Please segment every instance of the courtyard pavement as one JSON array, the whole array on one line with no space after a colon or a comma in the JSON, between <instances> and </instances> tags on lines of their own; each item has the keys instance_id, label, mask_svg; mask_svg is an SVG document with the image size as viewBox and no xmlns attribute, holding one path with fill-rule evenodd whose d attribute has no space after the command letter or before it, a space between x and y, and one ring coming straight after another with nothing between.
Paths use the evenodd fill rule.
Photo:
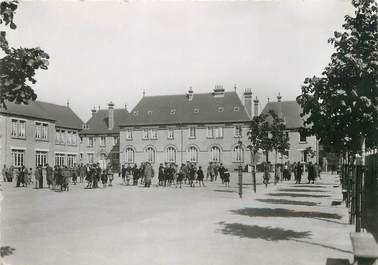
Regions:
<instances>
[{"instance_id":1,"label":"courtyard pavement","mask_svg":"<svg viewBox=\"0 0 378 265\"><path fill-rule=\"evenodd\" d=\"M259 175L256 195L252 190L250 172L244 175L243 199L239 198L237 191L237 176L233 173L230 188L224 187L219 180L215 183L205 182L206 188L191 188L186 185L181 189L156 187L148 188L120 185L120 178L116 178L112 188L90 190L84 189L84 184L72 185L70 192L55 192L47 189L37 190L30 188L15 188L13 183L1 183L2 194L1 211L1 255L7 264L20 265L64 265L68 264L83 265L125 264L198 265L254 264L263 265L323 265L341 259L351 259L352 255L349 234L353 230L353 226L347 224L347 210L344 204L332 206L332 202L341 200L341 189L336 175L325 175L314 185L296 185L291 181L283 182L276 185L270 184L267 189L261 184L261 176Z\"/></svg>"}]
</instances>

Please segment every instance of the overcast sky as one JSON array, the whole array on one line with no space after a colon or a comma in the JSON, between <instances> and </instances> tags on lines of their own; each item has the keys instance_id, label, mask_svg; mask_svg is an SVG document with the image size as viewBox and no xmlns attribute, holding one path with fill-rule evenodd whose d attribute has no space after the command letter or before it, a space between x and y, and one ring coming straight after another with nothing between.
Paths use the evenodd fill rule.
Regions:
<instances>
[{"instance_id":1,"label":"overcast sky","mask_svg":"<svg viewBox=\"0 0 378 265\"><path fill-rule=\"evenodd\" d=\"M245 88L252 88L254 94L258 96L263 108L269 96L274 101L279 91L285 100L293 100L300 92L300 87L305 77L319 74L328 62L333 48L326 42L336 29L340 31L344 15L354 12L349 0L284 0L278 1L238 2L156 2L152 3L112 1L106 2L75 1L71 2L51 1L21 2L15 18L18 29L7 33L11 46L41 47L51 56L49 70L37 72L37 83L34 87L40 100L63 104L69 99L70 105L85 122L90 116L90 110L94 105L106 108L108 102L113 101L118 108L127 105L130 111L141 98L143 89L150 95L185 93L191 85L195 93L211 91L218 83L231 91L236 83L240 96Z\"/></svg>"}]
</instances>

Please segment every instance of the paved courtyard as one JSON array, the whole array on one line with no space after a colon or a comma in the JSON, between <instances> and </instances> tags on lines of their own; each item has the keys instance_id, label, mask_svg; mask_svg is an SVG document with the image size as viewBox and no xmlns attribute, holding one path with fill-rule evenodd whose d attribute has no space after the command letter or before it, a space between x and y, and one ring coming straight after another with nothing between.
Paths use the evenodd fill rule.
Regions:
<instances>
[{"instance_id":1,"label":"paved courtyard","mask_svg":"<svg viewBox=\"0 0 378 265\"><path fill-rule=\"evenodd\" d=\"M347 211L344 205L331 206L333 201L339 201L341 197L340 188L334 188L338 183L336 176L323 175L316 185L294 185L292 181L279 183L276 187L271 184L267 189L261 184L257 186L257 193L253 195L249 173L245 175L244 195L242 199L238 197L236 175L232 176L231 188L225 188L220 182L214 183L206 182L205 188L183 186L183 189L154 187L149 189L138 187L120 185L120 178L116 178L115 185L106 189L86 190L83 184L72 186L70 192L54 192L48 189L16 188L11 183L2 183L1 224L1 254L7 263L17 265L37 265L140 264L184 265L195 264L258 264L323 265L327 263L327 258L338 259L352 259L349 233L354 228L347 224Z\"/></svg>"}]
</instances>

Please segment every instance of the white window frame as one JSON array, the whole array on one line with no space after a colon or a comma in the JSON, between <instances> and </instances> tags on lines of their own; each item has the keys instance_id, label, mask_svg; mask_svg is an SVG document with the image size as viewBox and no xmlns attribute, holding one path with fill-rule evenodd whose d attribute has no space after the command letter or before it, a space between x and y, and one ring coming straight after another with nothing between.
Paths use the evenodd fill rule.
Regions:
<instances>
[{"instance_id":1,"label":"white window frame","mask_svg":"<svg viewBox=\"0 0 378 265\"><path fill-rule=\"evenodd\" d=\"M89 164L93 164L94 162L94 153L87 153L88 162Z\"/></svg>"},{"instance_id":2,"label":"white window frame","mask_svg":"<svg viewBox=\"0 0 378 265\"><path fill-rule=\"evenodd\" d=\"M217 138L223 138L223 127L217 127L215 128L214 137Z\"/></svg>"},{"instance_id":3,"label":"white window frame","mask_svg":"<svg viewBox=\"0 0 378 265\"><path fill-rule=\"evenodd\" d=\"M166 161L170 163L176 163L176 149L174 147L170 146L167 149L166 153L167 157L166 156Z\"/></svg>"},{"instance_id":4,"label":"white window frame","mask_svg":"<svg viewBox=\"0 0 378 265\"><path fill-rule=\"evenodd\" d=\"M175 139L174 138L174 128L168 128L167 133L167 138L171 140Z\"/></svg>"},{"instance_id":5,"label":"white window frame","mask_svg":"<svg viewBox=\"0 0 378 265\"><path fill-rule=\"evenodd\" d=\"M18 120L18 127L19 125L18 130L19 128L18 133L18 137L25 138L26 134L26 121L24 120Z\"/></svg>"},{"instance_id":6,"label":"white window frame","mask_svg":"<svg viewBox=\"0 0 378 265\"><path fill-rule=\"evenodd\" d=\"M240 125L236 125L234 128L234 137L237 138L238 138L242 137L242 126Z\"/></svg>"},{"instance_id":7,"label":"white window frame","mask_svg":"<svg viewBox=\"0 0 378 265\"><path fill-rule=\"evenodd\" d=\"M18 120L14 119L12 119L11 122L11 136L13 137L17 137L18 135Z\"/></svg>"},{"instance_id":8,"label":"white window frame","mask_svg":"<svg viewBox=\"0 0 378 265\"><path fill-rule=\"evenodd\" d=\"M76 154L67 154L67 166L72 168L74 165L75 163L76 165L76 156L77 158Z\"/></svg>"},{"instance_id":9,"label":"white window frame","mask_svg":"<svg viewBox=\"0 0 378 265\"><path fill-rule=\"evenodd\" d=\"M149 130L147 129L143 129L142 132L142 139L146 140L150 138L148 138L149 136Z\"/></svg>"},{"instance_id":10,"label":"white window frame","mask_svg":"<svg viewBox=\"0 0 378 265\"><path fill-rule=\"evenodd\" d=\"M153 128L149 129L149 135L150 139L154 139L154 140L158 138L157 135L157 130L156 128Z\"/></svg>"},{"instance_id":11,"label":"white window frame","mask_svg":"<svg viewBox=\"0 0 378 265\"><path fill-rule=\"evenodd\" d=\"M94 137L92 136L88 136L88 147L93 147L94 143Z\"/></svg>"},{"instance_id":12,"label":"white window frame","mask_svg":"<svg viewBox=\"0 0 378 265\"><path fill-rule=\"evenodd\" d=\"M41 139L44 140L48 140L48 133L49 127L47 123L42 123L41 128Z\"/></svg>"},{"instance_id":13,"label":"white window frame","mask_svg":"<svg viewBox=\"0 0 378 265\"><path fill-rule=\"evenodd\" d=\"M19 149L12 149L11 151L12 159L12 163L14 167L18 168L24 165L25 161L25 150Z\"/></svg>"},{"instance_id":14,"label":"white window frame","mask_svg":"<svg viewBox=\"0 0 378 265\"><path fill-rule=\"evenodd\" d=\"M126 148L125 157L126 164L127 163L134 163L135 153L133 149L131 148Z\"/></svg>"},{"instance_id":15,"label":"white window frame","mask_svg":"<svg viewBox=\"0 0 378 265\"><path fill-rule=\"evenodd\" d=\"M101 147L105 147L106 145L106 136L100 136L100 145Z\"/></svg>"},{"instance_id":16,"label":"white window frame","mask_svg":"<svg viewBox=\"0 0 378 265\"><path fill-rule=\"evenodd\" d=\"M189 138L191 139L195 139L196 137L196 127L189 127Z\"/></svg>"},{"instance_id":17,"label":"white window frame","mask_svg":"<svg viewBox=\"0 0 378 265\"><path fill-rule=\"evenodd\" d=\"M155 158L156 154L155 149L151 147L147 147L145 153L145 155L146 161L152 163L152 164L155 163Z\"/></svg>"},{"instance_id":18,"label":"white window frame","mask_svg":"<svg viewBox=\"0 0 378 265\"><path fill-rule=\"evenodd\" d=\"M65 166L66 164L65 154L63 153L55 153L55 165L60 166Z\"/></svg>"},{"instance_id":19,"label":"white window frame","mask_svg":"<svg viewBox=\"0 0 378 265\"><path fill-rule=\"evenodd\" d=\"M207 126L207 138L213 138L214 136L214 127L209 126L208 128Z\"/></svg>"},{"instance_id":20,"label":"white window frame","mask_svg":"<svg viewBox=\"0 0 378 265\"><path fill-rule=\"evenodd\" d=\"M35 122L35 139L42 139L41 137L42 133L41 131L42 123L40 122Z\"/></svg>"},{"instance_id":21,"label":"white window frame","mask_svg":"<svg viewBox=\"0 0 378 265\"><path fill-rule=\"evenodd\" d=\"M239 163L243 163L244 161L244 149L238 145L233 148L233 162Z\"/></svg>"},{"instance_id":22,"label":"white window frame","mask_svg":"<svg viewBox=\"0 0 378 265\"><path fill-rule=\"evenodd\" d=\"M126 139L128 140L132 140L132 129L127 129L126 132Z\"/></svg>"},{"instance_id":23,"label":"white window frame","mask_svg":"<svg viewBox=\"0 0 378 265\"><path fill-rule=\"evenodd\" d=\"M45 167L48 162L48 153L49 152L45 151L36 150L35 153L35 165L36 167L40 165L43 167Z\"/></svg>"},{"instance_id":24,"label":"white window frame","mask_svg":"<svg viewBox=\"0 0 378 265\"><path fill-rule=\"evenodd\" d=\"M190 146L188 149L188 159L187 159L188 161L197 163L198 161L198 156L199 150L194 146Z\"/></svg>"},{"instance_id":25,"label":"white window frame","mask_svg":"<svg viewBox=\"0 0 378 265\"><path fill-rule=\"evenodd\" d=\"M118 136L113 136L113 145L116 145L118 142Z\"/></svg>"},{"instance_id":26,"label":"white window frame","mask_svg":"<svg viewBox=\"0 0 378 265\"><path fill-rule=\"evenodd\" d=\"M210 150L210 161L215 162L221 162L221 151L219 147L217 146L212 146Z\"/></svg>"}]
</instances>

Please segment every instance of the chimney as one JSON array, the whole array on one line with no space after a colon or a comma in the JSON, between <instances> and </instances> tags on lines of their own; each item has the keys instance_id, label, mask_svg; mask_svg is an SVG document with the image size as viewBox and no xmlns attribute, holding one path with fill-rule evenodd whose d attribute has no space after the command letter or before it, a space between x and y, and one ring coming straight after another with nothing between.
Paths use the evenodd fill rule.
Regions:
<instances>
[{"instance_id":1,"label":"chimney","mask_svg":"<svg viewBox=\"0 0 378 265\"><path fill-rule=\"evenodd\" d=\"M67 106L69 109L69 100L67 100Z\"/></svg>"},{"instance_id":2,"label":"chimney","mask_svg":"<svg viewBox=\"0 0 378 265\"><path fill-rule=\"evenodd\" d=\"M279 92L277 97L278 107L278 114L277 112L278 117L282 119L283 118L282 107L282 100L281 102L282 97Z\"/></svg>"},{"instance_id":3,"label":"chimney","mask_svg":"<svg viewBox=\"0 0 378 265\"><path fill-rule=\"evenodd\" d=\"M254 101L253 100L254 104L254 116L256 117L260 114L258 113L259 111L259 101L257 97L257 95Z\"/></svg>"},{"instance_id":4,"label":"chimney","mask_svg":"<svg viewBox=\"0 0 378 265\"><path fill-rule=\"evenodd\" d=\"M108 105L108 129L111 130L114 128L114 105L111 101Z\"/></svg>"},{"instance_id":5,"label":"chimney","mask_svg":"<svg viewBox=\"0 0 378 265\"><path fill-rule=\"evenodd\" d=\"M93 117L96 112L96 109L94 105L91 111Z\"/></svg>"},{"instance_id":6,"label":"chimney","mask_svg":"<svg viewBox=\"0 0 378 265\"><path fill-rule=\"evenodd\" d=\"M252 117L252 92L250 88L246 88L248 89L245 89L243 96L244 96L244 105L247 112L251 119Z\"/></svg>"},{"instance_id":7,"label":"chimney","mask_svg":"<svg viewBox=\"0 0 378 265\"><path fill-rule=\"evenodd\" d=\"M188 91L186 95L186 96L190 102L191 100L192 102L193 97L193 93L194 93L191 86L190 86Z\"/></svg>"},{"instance_id":8,"label":"chimney","mask_svg":"<svg viewBox=\"0 0 378 265\"><path fill-rule=\"evenodd\" d=\"M212 95L215 97L224 97L225 90L222 85L216 85L213 91Z\"/></svg>"}]
</instances>

